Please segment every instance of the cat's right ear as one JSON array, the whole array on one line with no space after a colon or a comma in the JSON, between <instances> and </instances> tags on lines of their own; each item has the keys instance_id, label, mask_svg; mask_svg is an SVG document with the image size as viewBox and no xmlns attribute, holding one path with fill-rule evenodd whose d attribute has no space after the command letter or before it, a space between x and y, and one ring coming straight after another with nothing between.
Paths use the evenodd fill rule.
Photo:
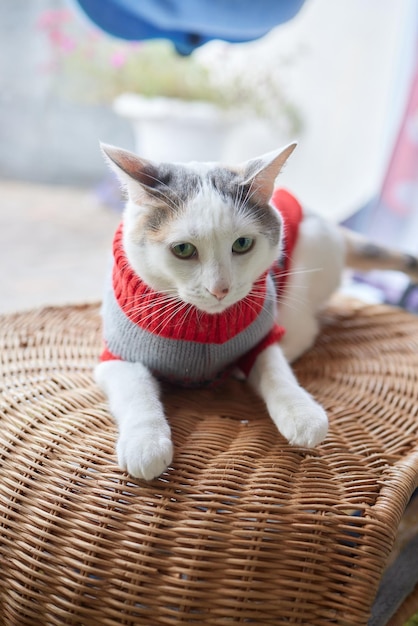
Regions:
<instances>
[{"instance_id":1,"label":"cat's right ear","mask_svg":"<svg viewBox=\"0 0 418 626\"><path fill-rule=\"evenodd\" d=\"M152 191L159 182L157 165L128 151L108 144L99 143L106 162L116 174L123 187L127 190L129 197L133 200L140 200L144 193L152 194Z\"/></svg>"},{"instance_id":2,"label":"cat's right ear","mask_svg":"<svg viewBox=\"0 0 418 626\"><path fill-rule=\"evenodd\" d=\"M270 152L260 157L248 161L243 165L244 175L244 179L242 185L250 184L258 199L264 203L268 203L274 190L275 181L287 160L295 149L297 144L293 142L281 150Z\"/></svg>"}]
</instances>

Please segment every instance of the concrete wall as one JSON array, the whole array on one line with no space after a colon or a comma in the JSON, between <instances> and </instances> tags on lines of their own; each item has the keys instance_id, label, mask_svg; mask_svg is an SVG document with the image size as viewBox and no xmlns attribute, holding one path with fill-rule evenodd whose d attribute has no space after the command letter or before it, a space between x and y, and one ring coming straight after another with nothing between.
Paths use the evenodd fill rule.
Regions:
<instances>
[{"instance_id":1,"label":"concrete wall","mask_svg":"<svg viewBox=\"0 0 418 626\"><path fill-rule=\"evenodd\" d=\"M120 119L106 106L87 106L74 103L58 95L53 77L44 69L48 59L48 47L45 36L35 27L39 16L44 10L69 7L63 0L2 0L0 8L0 176L4 179L19 179L33 181L72 184L88 184L103 177L104 172L103 163L98 147L99 140L130 147L134 144L129 123Z\"/></svg>"}]
</instances>

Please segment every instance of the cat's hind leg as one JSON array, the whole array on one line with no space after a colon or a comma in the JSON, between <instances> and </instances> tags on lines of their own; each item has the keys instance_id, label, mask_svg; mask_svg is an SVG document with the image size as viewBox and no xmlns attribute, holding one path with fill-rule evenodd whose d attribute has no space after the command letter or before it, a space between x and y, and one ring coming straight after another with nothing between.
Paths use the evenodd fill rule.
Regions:
<instances>
[{"instance_id":1,"label":"cat's hind leg","mask_svg":"<svg viewBox=\"0 0 418 626\"><path fill-rule=\"evenodd\" d=\"M164 414L164 410L160 398L160 392L158 383L146 367L140 363L132 363L114 360L102 362L95 368L95 380L107 396L111 412L118 425L119 435L116 448L119 466L133 476L149 480L160 475L171 463L173 454L170 429Z\"/></svg>"}]
</instances>

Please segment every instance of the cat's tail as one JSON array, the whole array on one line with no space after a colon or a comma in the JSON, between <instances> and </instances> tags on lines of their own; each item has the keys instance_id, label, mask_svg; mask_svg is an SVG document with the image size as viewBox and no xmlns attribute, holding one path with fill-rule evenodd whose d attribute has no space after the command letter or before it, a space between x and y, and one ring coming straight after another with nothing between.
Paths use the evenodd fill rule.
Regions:
<instances>
[{"instance_id":1,"label":"cat's tail","mask_svg":"<svg viewBox=\"0 0 418 626\"><path fill-rule=\"evenodd\" d=\"M366 237L345 228L341 227L346 247L346 265L351 268L366 271L376 269L401 271L407 274L414 282L418 282L418 257L400 251L395 249L376 244Z\"/></svg>"}]
</instances>

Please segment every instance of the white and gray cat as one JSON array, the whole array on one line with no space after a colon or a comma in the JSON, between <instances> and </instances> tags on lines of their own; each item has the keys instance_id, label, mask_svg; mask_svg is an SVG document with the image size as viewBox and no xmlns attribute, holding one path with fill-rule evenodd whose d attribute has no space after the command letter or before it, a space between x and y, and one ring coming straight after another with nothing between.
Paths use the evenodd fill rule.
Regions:
<instances>
[{"instance_id":1,"label":"white and gray cat","mask_svg":"<svg viewBox=\"0 0 418 626\"><path fill-rule=\"evenodd\" d=\"M113 272L113 288L109 287L102 311L108 357L95 368L96 380L108 398L111 411L119 427L117 451L119 465L131 475L148 480L160 475L172 462L173 450L169 427L160 398L158 372L178 373L194 381L193 373L200 372L196 379L215 377L212 365L224 370L239 361L242 352L260 346L247 373L248 384L263 398L271 418L284 437L293 445L314 447L327 436L328 422L324 409L298 383L289 364L312 346L319 330L317 314L338 286L345 264L364 269L379 267L403 270L416 275L417 259L375 246L310 213L304 212L291 258L287 264L284 286L278 289L268 271L284 256L286 228L279 209L271 201L277 176L296 145L292 144L283 149L232 167L211 163L155 164L124 150L106 145L102 146L106 159L127 191L127 202ZM246 341L228 334L228 328L247 313L250 317L243 335ZM269 335L275 322L286 330L280 341L263 342L263 333ZM202 338L202 333L210 338L212 321L216 328L214 345ZM118 280L128 272L127 285L120 287ZM165 331L169 326L173 334L170 339Z\"/></svg>"}]
</instances>

